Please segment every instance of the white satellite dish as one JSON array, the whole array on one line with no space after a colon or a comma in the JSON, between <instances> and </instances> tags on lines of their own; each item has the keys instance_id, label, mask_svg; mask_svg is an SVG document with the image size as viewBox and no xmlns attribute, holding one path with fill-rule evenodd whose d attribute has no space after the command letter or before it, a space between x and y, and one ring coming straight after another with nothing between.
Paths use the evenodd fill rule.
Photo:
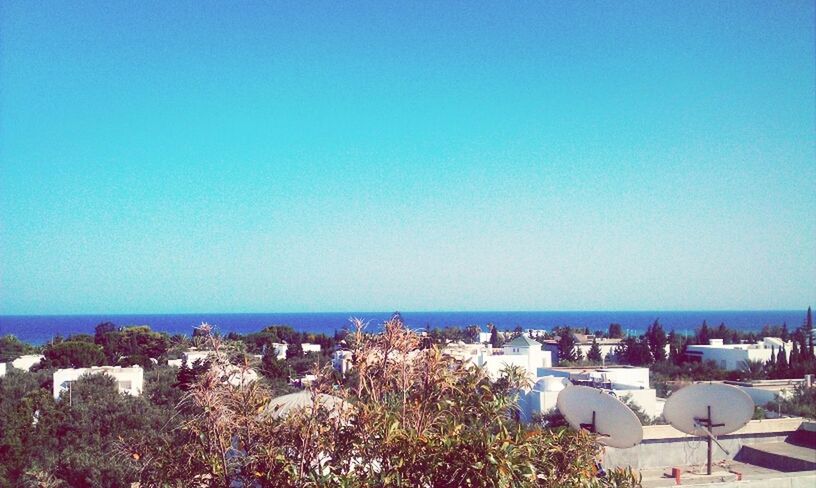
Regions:
<instances>
[{"instance_id":1,"label":"white satellite dish","mask_svg":"<svg viewBox=\"0 0 816 488\"><path fill-rule=\"evenodd\" d=\"M723 384L693 384L676 391L666 400L663 415L674 428L691 435L708 437L708 451L707 474L711 474L712 454L712 440L725 452L729 452L716 441L717 436L731 433L741 428L752 418L754 411L754 402L746 392L734 386Z\"/></svg>"},{"instance_id":2,"label":"white satellite dish","mask_svg":"<svg viewBox=\"0 0 816 488\"><path fill-rule=\"evenodd\" d=\"M576 429L585 429L599 435L599 442L605 445L618 448L630 448L641 442L643 435L643 429L639 420L632 410L619 400L611 395L593 387L571 385L561 391L558 396L557 407L572 427Z\"/></svg>"},{"instance_id":3,"label":"white satellite dish","mask_svg":"<svg viewBox=\"0 0 816 488\"><path fill-rule=\"evenodd\" d=\"M319 407L333 412L340 408L343 404L343 399L327 394L319 393L315 396L308 390L298 392L277 397L271 400L266 408L266 412L275 418L283 418L298 410L311 409L316 399Z\"/></svg>"}]
</instances>

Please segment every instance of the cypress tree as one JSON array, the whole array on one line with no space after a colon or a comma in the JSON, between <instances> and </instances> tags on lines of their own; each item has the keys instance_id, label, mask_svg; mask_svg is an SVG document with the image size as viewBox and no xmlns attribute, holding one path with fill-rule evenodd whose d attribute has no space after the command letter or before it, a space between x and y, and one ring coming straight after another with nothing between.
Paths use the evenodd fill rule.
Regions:
<instances>
[{"instance_id":1,"label":"cypress tree","mask_svg":"<svg viewBox=\"0 0 816 488\"><path fill-rule=\"evenodd\" d=\"M701 327L697 333L697 340L698 344L705 345L709 344L710 335L709 328L706 321L704 320Z\"/></svg>"},{"instance_id":2,"label":"cypress tree","mask_svg":"<svg viewBox=\"0 0 816 488\"><path fill-rule=\"evenodd\" d=\"M493 348L497 348L500 347L500 342L499 340L497 328L495 326L491 328L490 343Z\"/></svg>"},{"instance_id":3,"label":"cypress tree","mask_svg":"<svg viewBox=\"0 0 816 488\"><path fill-rule=\"evenodd\" d=\"M657 362L666 360L665 347L667 343L667 338L664 330L657 319L656 319L652 325L646 330L645 338L648 343L652 358Z\"/></svg>"},{"instance_id":4,"label":"cypress tree","mask_svg":"<svg viewBox=\"0 0 816 488\"><path fill-rule=\"evenodd\" d=\"M814 352L813 331L812 314L811 307L808 307L806 318L804 326L804 333L805 331L808 346L807 353L807 359L814 359Z\"/></svg>"},{"instance_id":5,"label":"cypress tree","mask_svg":"<svg viewBox=\"0 0 816 488\"><path fill-rule=\"evenodd\" d=\"M587 359L592 362L602 362L602 356L600 348L596 340L593 340L592 345L587 354Z\"/></svg>"},{"instance_id":6,"label":"cypress tree","mask_svg":"<svg viewBox=\"0 0 816 488\"><path fill-rule=\"evenodd\" d=\"M778 378L784 378L788 376L789 370L786 354L784 347L782 347L778 352L776 360L776 368L778 372Z\"/></svg>"},{"instance_id":7,"label":"cypress tree","mask_svg":"<svg viewBox=\"0 0 816 488\"><path fill-rule=\"evenodd\" d=\"M793 343L789 360L789 366L792 372L795 376L799 376L797 369L800 364L800 354L798 344L795 340Z\"/></svg>"},{"instance_id":8,"label":"cypress tree","mask_svg":"<svg viewBox=\"0 0 816 488\"><path fill-rule=\"evenodd\" d=\"M574 361L579 359L579 357L576 353L576 342L570 329L565 327L561 332L558 344L559 354L559 361ZM580 350L578 350L579 354Z\"/></svg>"}]
</instances>

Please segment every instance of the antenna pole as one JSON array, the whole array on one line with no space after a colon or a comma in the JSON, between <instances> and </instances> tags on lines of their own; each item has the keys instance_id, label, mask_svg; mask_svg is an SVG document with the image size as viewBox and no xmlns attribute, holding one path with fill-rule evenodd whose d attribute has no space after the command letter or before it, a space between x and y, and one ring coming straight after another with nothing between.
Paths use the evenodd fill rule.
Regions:
<instances>
[{"instance_id":1,"label":"antenna pole","mask_svg":"<svg viewBox=\"0 0 816 488\"><path fill-rule=\"evenodd\" d=\"M594 434L597 433L596 428L596 414L595 410L593 410L592 415L592 419L591 424L580 424L580 427L589 431L589 432Z\"/></svg>"},{"instance_id":2,"label":"antenna pole","mask_svg":"<svg viewBox=\"0 0 816 488\"><path fill-rule=\"evenodd\" d=\"M707 408L707 418L695 418L694 420L705 429L707 436L707 475L711 475L712 471L712 465L713 449L712 442L717 442L717 445L728 455L728 451L724 449L722 445L714 439L714 435L711 429L713 427L719 427L725 424L714 424L711 414L711 408L710 404Z\"/></svg>"},{"instance_id":3,"label":"antenna pole","mask_svg":"<svg viewBox=\"0 0 816 488\"><path fill-rule=\"evenodd\" d=\"M712 475L712 459L713 455L712 436L708 434L707 439L707 475ZM709 423L711 418L711 408L712 407L708 406L708 417Z\"/></svg>"}]
</instances>

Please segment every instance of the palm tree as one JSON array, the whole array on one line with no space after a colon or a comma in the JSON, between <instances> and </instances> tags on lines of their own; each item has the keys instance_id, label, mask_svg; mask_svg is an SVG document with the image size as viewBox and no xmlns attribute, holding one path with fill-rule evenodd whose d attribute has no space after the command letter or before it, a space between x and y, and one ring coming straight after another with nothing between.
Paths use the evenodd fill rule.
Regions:
<instances>
[{"instance_id":1,"label":"palm tree","mask_svg":"<svg viewBox=\"0 0 816 488\"><path fill-rule=\"evenodd\" d=\"M743 379L762 379L767 375L765 363L759 360L749 360L742 360L739 364Z\"/></svg>"}]
</instances>

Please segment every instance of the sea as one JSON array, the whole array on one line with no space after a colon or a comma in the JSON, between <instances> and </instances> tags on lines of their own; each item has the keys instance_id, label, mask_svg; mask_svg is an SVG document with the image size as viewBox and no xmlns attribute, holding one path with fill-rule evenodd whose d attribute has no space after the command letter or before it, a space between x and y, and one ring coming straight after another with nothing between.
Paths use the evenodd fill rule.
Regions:
<instances>
[{"instance_id":1,"label":"sea","mask_svg":"<svg viewBox=\"0 0 816 488\"><path fill-rule=\"evenodd\" d=\"M592 331L608 329L609 324L618 323L630 334L640 334L657 319L666 331L673 330L680 334L691 335L705 320L712 327L724 322L728 327L744 331L758 331L765 325L779 325L786 323L791 330L803 324L805 316L805 310L754 310L746 311L479 311L399 312L407 326L415 328L479 325L486 331L486 324L492 323L501 330L511 330L518 326L524 329L550 330L556 326L587 327ZM376 331L395 312L328 312L324 313L205 313L183 314L107 314L85 315L0 315L0 336L11 334L25 342L36 345L47 343L56 335L64 337L74 334L93 334L96 325L103 322L111 322L119 326L148 325L154 330L175 334L191 335L194 328L204 322L214 325L223 335L232 332L243 334L255 332L269 325L287 325L298 331L332 335L336 332L349 327L351 318L359 318L368 322L370 330Z\"/></svg>"}]
</instances>

